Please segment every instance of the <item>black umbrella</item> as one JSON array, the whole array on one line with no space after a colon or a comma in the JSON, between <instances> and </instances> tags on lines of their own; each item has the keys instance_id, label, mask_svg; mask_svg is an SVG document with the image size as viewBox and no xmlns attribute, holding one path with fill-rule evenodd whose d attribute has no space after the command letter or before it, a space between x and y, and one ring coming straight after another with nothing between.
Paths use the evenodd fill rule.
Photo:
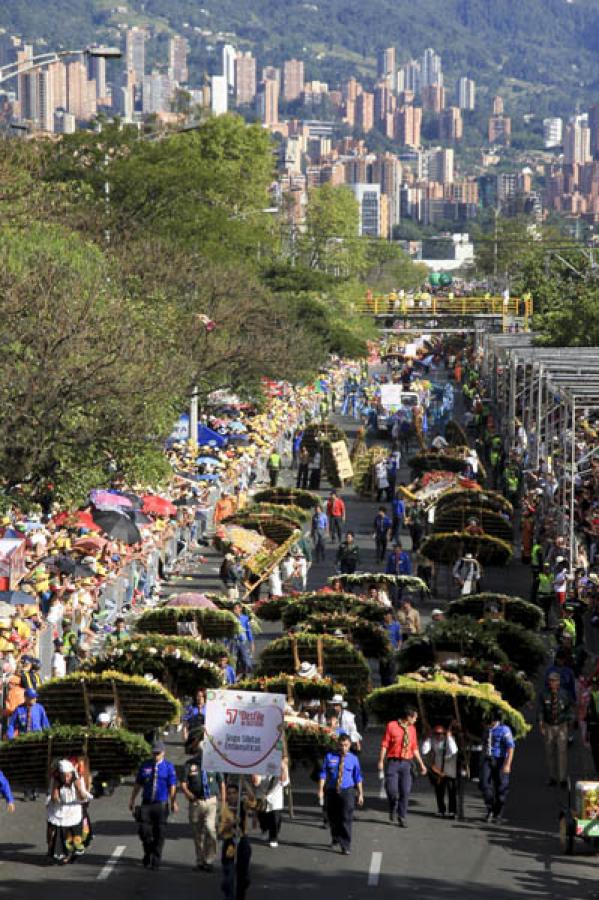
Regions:
<instances>
[{"instance_id":1,"label":"black umbrella","mask_svg":"<svg viewBox=\"0 0 599 900\"><path fill-rule=\"evenodd\" d=\"M0 591L0 602L4 602L13 605L33 605L39 602L36 595L25 592L23 591L14 590L10 591Z\"/></svg>"},{"instance_id":2,"label":"black umbrella","mask_svg":"<svg viewBox=\"0 0 599 900\"><path fill-rule=\"evenodd\" d=\"M105 511L94 509L92 513L94 521L108 537L114 540L122 541L128 544L136 544L141 542L142 538L138 528L129 515L107 510Z\"/></svg>"},{"instance_id":3,"label":"black umbrella","mask_svg":"<svg viewBox=\"0 0 599 900\"><path fill-rule=\"evenodd\" d=\"M94 576L94 572L89 566L81 564L71 557L64 555L46 557L43 561L49 568L67 575L77 578L88 578Z\"/></svg>"},{"instance_id":4,"label":"black umbrella","mask_svg":"<svg viewBox=\"0 0 599 900\"><path fill-rule=\"evenodd\" d=\"M141 497L133 493L129 492L119 492L121 496L128 498L131 502L134 510L141 509L143 502Z\"/></svg>"},{"instance_id":5,"label":"black umbrella","mask_svg":"<svg viewBox=\"0 0 599 900\"><path fill-rule=\"evenodd\" d=\"M152 519L142 512L142 510L137 508L126 511L128 516L136 525L147 525L152 523Z\"/></svg>"}]
</instances>

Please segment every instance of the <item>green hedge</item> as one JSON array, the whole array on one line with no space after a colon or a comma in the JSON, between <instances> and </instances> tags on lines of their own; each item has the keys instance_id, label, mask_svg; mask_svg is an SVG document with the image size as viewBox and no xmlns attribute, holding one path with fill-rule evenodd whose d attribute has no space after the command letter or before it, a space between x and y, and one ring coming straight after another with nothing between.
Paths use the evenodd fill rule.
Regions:
<instances>
[{"instance_id":1,"label":"green hedge","mask_svg":"<svg viewBox=\"0 0 599 900\"><path fill-rule=\"evenodd\" d=\"M397 718L403 706L409 704L420 710L420 726L424 717L429 725L439 720L447 724L456 719L456 704L459 712L459 720L464 733L480 739L484 730L484 719L492 710L501 710L505 721L511 728L516 738L524 737L530 729L521 714L510 706L490 684L462 683L454 676L441 672L430 678L400 676L396 684L373 691L366 699L366 705L379 721L386 722Z\"/></svg>"},{"instance_id":2,"label":"green hedge","mask_svg":"<svg viewBox=\"0 0 599 900\"><path fill-rule=\"evenodd\" d=\"M347 686L349 696L360 699L368 692L370 680L370 672L368 664L364 656L346 641L326 635L322 636L325 675L339 681ZM270 643L263 651L258 664L256 675L277 675L283 673L295 674L292 646L292 638L285 636ZM297 642L300 661L317 662L317 648L318 636L313 634L300 633L294 636Z\"/></svg>"},{"instance_id":3,"label":"green hedge","mask_svg":"<svg viewBox=\"0 0 599 900\"><path fill-rule=\"evenodd\" d=\"M512 546L504 541L489 535L473 536L463 532L431 534L423 542L420 548L421 554L435 562L442 564L451 564L468 552L472 553L482 565L505 565L512 557Z\"/></svg>"},{"instance_id":4,"label":"green hedge","mask_svg":"<svg viewBox=\"0 0 599 900\"><path fill-rule=\"evenodd\" d=\"M181 713L180 705L166 688L159 684L135 675L131 676L111 669L100 672L82 671L46 682L38 690L40 701L45 708L51 723L55 725L90 725L96 723L88 721L88 703L100 713L106 707L119 707L123 727L130 731L144 733L166 725Z\"/></svg>"},{"instance_id":5,"label":"green hedge","mask_svg":"<svg viewBox=\"0 0 599 900\"><path fill-rule=\"evenodd\" d=\"M85 755L89 758L90 769L100 771L111 777L127 776L136 769L143 760L151 757L151 748L142 737L124 729L75 726L59 726L43 732L32 732L0 744L0 768L14 787L41 787L48 784L50 764L62 758L79 757Z\"/></svg>"},{"instance_id":6,"label":"green hedge","mask_svg":"<svg viewBox=\"0 0 599 900\"><path fill-rule=\"evenodd\" d=\"M322 501L318 494L305 490L289 487L277 487L275 488L268 488L258 492L254 496L254 502L258 504L265 503L296 506L307 510L311 510Z\"/></svg>"},{"instance_id":7,"label":"green hedge","mask_svg":"<svg viewBox=\"0 0 599 900\"><path fill-rule=\"evenodd\" d=\"M313 613L305 618L301 624L303 630L310 633L334 635L335 630L340 629L353 643L357 645L366 658L378 658L391 655L392 649L387 632L379 625L364 618L342 611L337 611L329 613Z\"/></svg>"},{"instance_id":8,"label":"green hedge","mask_svg":"<svg viewBox=\"0 0 599 900\"><path fill-rule=\"evenodd\" d=\"M352 594L324 593L315 592L310 594L301 594L296 597L289 596L281 614L283 627L287 629L302 622L308 617L315 614L338 613L351 613L372 622L381 623L386 610L381 604L363 598L359 598Z\"/></svg>"},{"instance_id":9,"label":"green hedge","mask_svg":"<svg viewBox=\"0 0 599 900\"><path fill-rule=\"evenodd\" d=\"M429 588L423 580L415 576L401 575L394 575L382 573L357 573L352 574L333 576L328 579L329 584L339 580L343 584L349 586L358 586L365 585L369 587L378 585L395 586L405 591L410 591L410 590L429 593Z\"/></svg>"},{"instance_id":10,"label":"green hedge","mask_svg":"<svg viewBox=\"0 0 599 900\"><path fill-rule=\"evenodd\" d=\"M157 632L161 634L177 634L177 623L185 621L195 621L200 635L204 638L216 639L229 638L233 637L239 633L240 629L237 618L230 611L208 608L186 607L171 608L167 607L161 607L145 611L135 622L136 631L143 633L150 632Z\"/></svg>"},{"instance_id":11,"label":"green hedge","mask_svg":"<svg viewBox=\"0 0 599 900\"><path fill-rule=\"evenodd\" d=\"M460 507L465 506L472 509L472 515L476 515L476 509L486 509L500 513L507 513L511 520L513 513L513 506L500 492L486 490L468 490L460 488L454 488L442 494L436 504L436 508L438 512L450 506L456 505Z\"/></svg>"},{"instance_id":12,"label":"green hedge","mask_svg":"<svg viewBox=\"0 0 599 900\"><path fill-rule=\"evenodd\" d=\"M93 672L102 672L106 667L131 675L151 674L171 690L174 695L180 698L195 694L198 689L217 688L222 687L223 681L222 669L217 665L221 653L227 653L223 644L215 644L218 654L210 647L209 652L213 659L201 655L197 647L190 649L194 642L193 638L165 638L159 635L149 635L142 640L132 640L107 649L87 663L86 670ZM205 647L209 642L197 641L196 644Z\"/></svg>"},{"instance_id":13,"label":"green hedge","mask_svg":"<svg viewBox=\"0 0 599 900\"><path fill-rule=\"evenodd\" d=\"M328 700L336 694L346 695L346 686L329 678L304 678L294 675L280 673L273 676L249 677L242 679L235 684L228 687L232 690L262 692L291 695L295 702L314 700Z\"/></svg>"},{"instance_id":14,"label":"green hedge","mask_svg":"<svg viewBox=\"0 0 599 900\"><path fill-rule=\"evenodd\" d=\"M483 618L490 606L496 606L507 621L515 623L536 632L542 626L544 619L541 609L537 605L519 597L489 592L461 597L450 602L447 611L447 616L471 616L477 619Z\"/></svg>"},{"instance_id":15,"label":"green hedge","mask_svg":"<svg viewBox=\"0 0 599 900\"><path fill-rule=\"evenodd\" d=\"M464 530L471 519L475 518L486 534L500 539L509 544L513 543L514 529L512 524L504 518L502 514L489 509L476 509L470 505L460 506L456 503L436 510L433 533L446 533Z\"/></svg>"}]
</instances>

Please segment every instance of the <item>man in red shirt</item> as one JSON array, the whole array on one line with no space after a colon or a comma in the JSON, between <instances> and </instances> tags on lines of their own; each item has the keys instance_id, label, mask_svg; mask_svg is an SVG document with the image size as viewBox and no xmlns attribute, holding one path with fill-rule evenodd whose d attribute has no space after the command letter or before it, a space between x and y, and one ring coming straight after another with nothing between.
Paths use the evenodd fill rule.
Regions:
<instances>
[{"instance_id":1,"label":"man in red shirt","mask_svg":"<svg viewBox=\"0 0 599 900\"><path fill-rule=\"evenodd\" d=\"M332 542L335 542L335 537L341 544L342 536L342 526L345 521L346 510L344 501L338 496L335 490L332 490L329 498L327 502L327 513L329 521L329 529Z\"/></svg>"},{"instance_id":2,"label":"man in red shirt","mask_svg":"<svg viewBox=\"0 0 599 900\"><path fill-rule=\"evenodd\" d=\"M425 775L427 771L420 754L415 724L419 713L412 707L406 707L398 720L391 721L387 724L380 751L378 766L379 779L385 778L385 786L389 804L389 819L393 823L397 809L397 822L400 827L407 827L406 817L408 801L412 786L411 766L414 758L419 765L421 773ZM385 774L385 759L387 760L386 775Z\"/></svg>"}]
</instances>

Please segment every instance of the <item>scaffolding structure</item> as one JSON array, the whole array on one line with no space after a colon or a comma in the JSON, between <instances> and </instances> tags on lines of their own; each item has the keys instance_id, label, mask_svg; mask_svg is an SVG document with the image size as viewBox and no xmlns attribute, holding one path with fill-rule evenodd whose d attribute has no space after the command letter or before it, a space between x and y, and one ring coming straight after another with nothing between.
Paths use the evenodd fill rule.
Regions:
<instances>
[{"instance_id":1,"label":"scaffolding structure","mask_svg":"<svg viewBox=\"0 0 599 900\"><path fill-rule=\"evenodd\" d=\"M599 452L599 439L593 448L586 445L587 436L583 424L599 413L599 348L551 348L534 346L534 334L497 334L483 335L483 376L490 396L495 405L506 440L506 449L510 450L515 444L518 418L528 438L529 466L537 470L542 466L557 480L552 502L556 508L561 531L568 541L571 565L576 557L575 508L577 478L585 472L584 466Z\"/></svg>"}]
</instances>

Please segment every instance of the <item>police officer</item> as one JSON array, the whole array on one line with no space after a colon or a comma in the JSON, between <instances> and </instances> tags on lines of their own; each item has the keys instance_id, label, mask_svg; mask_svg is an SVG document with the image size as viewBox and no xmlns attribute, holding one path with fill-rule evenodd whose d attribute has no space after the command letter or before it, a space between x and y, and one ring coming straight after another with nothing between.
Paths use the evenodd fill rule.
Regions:
<instances>
[{"instance_id":1,"label":"police officer","mask_svg":"<svg viewBox=\"0 0 599 900\"><path fill-rule=\"evenodd\" d=\"M33 688L27 688L24 692L24 703L17 707L9 720L7 730L7 739L10 740L17 736L32 732L47 730L51 727L47 715L43 706L37 702L38 694ZM35 787L25 789L24 800L30 799L34 801L37 797L37 791Z\"/></svg>"},{"instance_id":2,"label":"police officer","mask_svg":"<svg viewBox=\"0 0 599 900\"><path fill-rule=\"evenodd\" d=\"M509 782L515 747L515 743L511 729L503 723L502 714L495 709L490 715L487 732L483 740L483 759L481 769L480 785L487 809L485 820L497 823L501 822L503 810L507 799L509 788Z\"/></svg>"},{"instance_id":3,"label":"police officer","mask_svg":"<svg viewBox=\"0 0 599 900\"><path fill-rule=\"evenodd\" d=\"M281 467L281 457L277 450L273 450L268 459L267 468L269 473L270 485L273 488L277 486L278 479Z\"/></svg>"},{"instance_id":4,"label":"police officer","mask_svg":"<svg viewBox=\"0 0 599 900\"><path fill-rule=\"evenodd\" d=\"M338 750L326 753L320 775L318 795L320 804L326 806L330 826L332 845L339 845L342 855L349 855L351 847L353 813L356 804L361 807L364 801L362 775L359 760L350 750L351 740L349 734L341 733L338 739L339 745Z\"/></svg>"},{"instance_id":5,"label":"police officer","mask_svg":"<svg viewBox=\"0 0 599 900\"><path fill-rule=\"evenodd\" d=\"M546 630L550 630L550 619L555 596L553 584L554 577L551 571L549 562L545 562L538 576L537 601L543 610L545 617L545 626Z\"/></svg>"},{"instance_id":6,"label":"police officer","mask_svg":"<svg viewBox=\"0 0 599 900\"><path fill-rule=\"evenodd\" d=\"M158 740L152 746L152 759L146 761L140 766L132 792L128 808L134 813L136 797L142 791L142 802L136 817L139 824L139 836L144 848L143 864L145 868L158 869L160 865L170 804L170 810L175 814L178 810L178 805L176 800L177 780L175 769L172 763L165 758L165 744Z\"/></svg>"}]
</instances>

